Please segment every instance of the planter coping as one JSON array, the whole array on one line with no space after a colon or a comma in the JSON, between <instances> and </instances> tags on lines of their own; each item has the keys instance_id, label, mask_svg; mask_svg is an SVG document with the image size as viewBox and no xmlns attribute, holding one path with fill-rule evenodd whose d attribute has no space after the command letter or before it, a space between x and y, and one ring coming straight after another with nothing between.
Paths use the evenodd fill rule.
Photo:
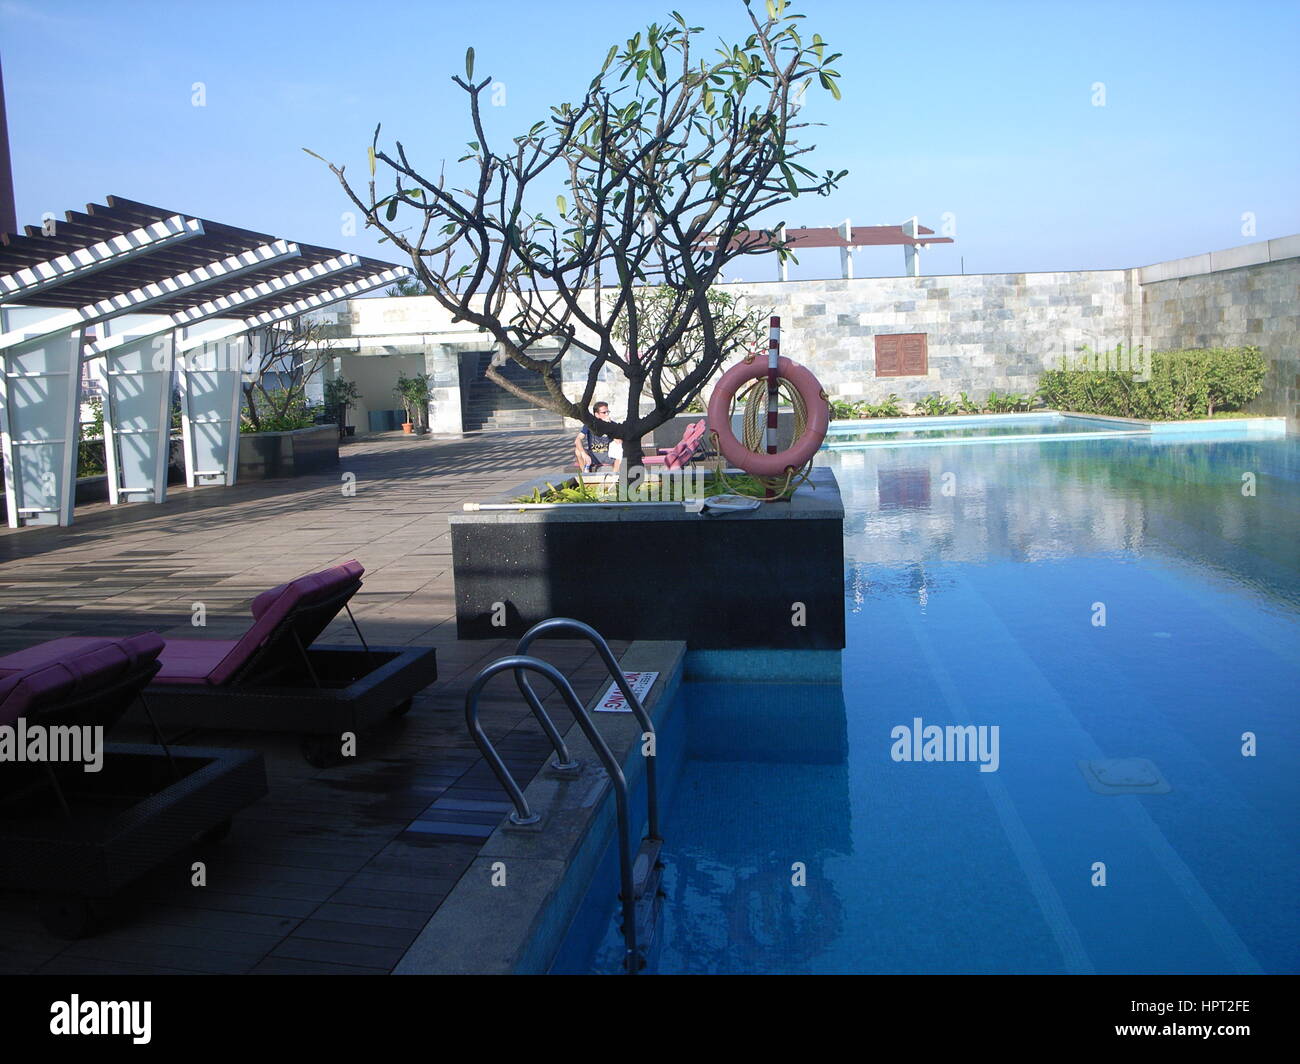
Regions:
<instances>
[{"instance_id":1,"label":"planter coping","mask_svg":"<svg viewBox=\"0 0 1300 1064\"><path fill-rule=\"evenodd\" d=\"M637 503L599 507L567 506L562 504L550 509L527 509L521 504L520 509L462 512L449 514L449 522L451 526L489 523L506 524L529 524L568 521L605 522L692 521L844 520L844 510L837 481L831 468L814 466L808 483L802 484L789 501L762 504L755 510L730 513L690 513L680 506ZM574 474L564 473L536 478L491 498L478 501L504 505L536 488L573 479Z\"/></svg>"},{"instance_id":2,"label":"planter coping","mask_svg":"<svg viewBox=\"0 0 1300 1064\"><path fill-rule=\"evenodd\" d=\"M247 432L240 429L239 438L261 438L290 436L307 433L328 431L334 434L338 432L337 426L333 424L315 425L292 430L273 430L254 432Z\"/></svg>"}]
</instances>

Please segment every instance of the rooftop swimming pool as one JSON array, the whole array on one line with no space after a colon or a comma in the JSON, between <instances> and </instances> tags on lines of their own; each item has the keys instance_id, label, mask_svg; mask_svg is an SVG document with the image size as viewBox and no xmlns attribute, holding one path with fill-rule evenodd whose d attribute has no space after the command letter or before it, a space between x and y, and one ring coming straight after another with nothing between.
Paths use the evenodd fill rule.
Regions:
<instances>
[{"instance_id":1,"label":"rooftop swimming pool","mask_svg":"<svg viewBox=\"0 0 1300 1064\"><path fill-rule=\"evenodd\" d=\"M1300 971L1300 772L1300 441L1295 439L1103 437L1088 440L838 450L821 456L837 473L845 503L845 605L848 627L842 684L686 683L677 726L660 744L672 764L664 825L667 898L649 970L660 972L1220 973ZM621 950L607 883L592 893L555 965L558 971L617 971Z\"/></svg>"}]
</instances>

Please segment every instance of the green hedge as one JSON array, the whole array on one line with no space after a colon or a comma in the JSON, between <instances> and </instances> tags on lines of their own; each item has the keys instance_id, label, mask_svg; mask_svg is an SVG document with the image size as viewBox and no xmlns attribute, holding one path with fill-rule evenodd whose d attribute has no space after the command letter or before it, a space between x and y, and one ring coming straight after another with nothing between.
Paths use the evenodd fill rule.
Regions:
<instances>
[{"instance_id":1,"label":"green hedge","mask_svg":"<svg viewBox=\"0 0 1300 1064\"><path fill-rule=\"evenodd\" d=\"M1150 379L1136 381L1134 373L1117 370L1054 370L1043 373L1038 392L1048 406L1060 410L1153 420L1172 420L1213 416L1217 410L1240 408L1260 394L1267 367L1258 347L1240 347L1158 352L1150 356Z\"/></svg>"}]
</instances>

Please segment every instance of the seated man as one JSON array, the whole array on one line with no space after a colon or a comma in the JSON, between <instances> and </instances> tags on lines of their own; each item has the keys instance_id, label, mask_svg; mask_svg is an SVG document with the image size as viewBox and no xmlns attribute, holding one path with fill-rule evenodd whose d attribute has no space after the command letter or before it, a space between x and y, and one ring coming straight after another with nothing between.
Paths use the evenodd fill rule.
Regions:
<instances>
[{"instance_id":1,"label":"seated man","mask_svg":"<svg viewBox=\"0 0 1300 1064\"><path fill-rule=\"evenodd\" d=\"M575 438L575 458L580 472L597 472L608 467L614 471L618 470L621 457L621 445L619 441L612 441L609 436L595 433L587 426L583 426L582 430ZM609 420L609 408L607 403L599 402L593 408L593 413L601 420Z\"/></svg>"}]
</instances>

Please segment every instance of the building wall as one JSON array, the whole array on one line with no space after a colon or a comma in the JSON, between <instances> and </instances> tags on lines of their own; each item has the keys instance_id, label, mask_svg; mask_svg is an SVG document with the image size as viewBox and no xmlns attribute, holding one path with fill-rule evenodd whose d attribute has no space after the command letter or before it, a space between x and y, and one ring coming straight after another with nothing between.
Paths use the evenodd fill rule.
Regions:
<instances>
[{"instance_id":1,"label":"building wall","mask_svg":"<svg viewBox=\"0 0 1300 1064\"><path fill-rule=\"evenodd\" d=\"M344 354L342 358L342 375L356 382L362 397L349 412L351 423L357 427L357 432L363 434L369 430L368 412L372 410L393 410L401 407L401 402L393 392L399 373L413 376L424 371L424 357L417 354L402 354L383 356Z\"/></svg>"}]
</instances>

